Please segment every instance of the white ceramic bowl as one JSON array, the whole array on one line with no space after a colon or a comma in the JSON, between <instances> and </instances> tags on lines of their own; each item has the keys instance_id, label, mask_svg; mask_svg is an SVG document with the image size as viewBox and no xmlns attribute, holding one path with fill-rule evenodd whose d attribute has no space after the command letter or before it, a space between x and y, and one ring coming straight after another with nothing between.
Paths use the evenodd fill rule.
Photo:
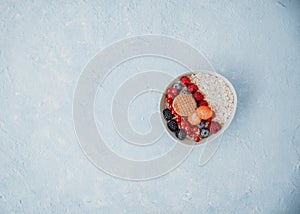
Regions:
<instances>
[{"instance_id":1,"label":"white ceramic bowl","mask_svg":"<svg viewBox=\"0 0 300 214\"><path fill-rule=\"evenodd\" d=\"M220 136L228 128L234 117L236 111L237 105L237 95L235 90L231 83L223 76L217 73L209 71L202 70L200 71L196 71L182 74L175 79L167 86L166 85L166 89L172 87L173 84L178 81L181 76L189 76L193 74L196 74L200 72L209 74L217 77L222 79L231 91L233 95L233 106L231 110L230 116L228 118L224 123L221 128L217 133L213 134L212 134L208 137L200 140L200 142L196 143L187 137L185 140L178 140L173 132L172 132L167 128L167 124L166 121L163 116L162 112L166 107L165 96L165 92L162 96L160 101L160 105L161 119L164 125L165 129L170 136L170 137L175 139L175 140L185 144L192 145L197 145L210 142Z\"/></svg>"}]
</instances>

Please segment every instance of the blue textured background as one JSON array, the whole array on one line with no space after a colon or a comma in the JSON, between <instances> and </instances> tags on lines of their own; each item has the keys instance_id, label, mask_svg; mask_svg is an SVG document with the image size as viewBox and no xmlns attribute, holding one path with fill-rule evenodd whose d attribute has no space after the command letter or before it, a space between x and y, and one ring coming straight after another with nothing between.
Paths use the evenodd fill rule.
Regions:
<instances>
[{"instance_id":1,"label":"blue textured background","mask_svg":"<svg viewBox=\"0 0 300 214\"><path fill-rule=\"evenodd\" d=\"M295 0L267 1L137 1L39 1L11 1L0 0L0 7L0 213L78 213L102 211L106 213L286 213L300 213L300 95L300 2ZM140 34L160 34L182 39L203 52L212 63L216 70L227 77L236 87L239 101L236 117L224 136L222 145L211 161L202 168L196 165L200 153L195 150L181 166L166 176L146 182L132 182L115 179L99 170L87 160L80 148L74 133L72 119L72 95L83 67L98 51L117 40ZM134 108L140 109L137 104Z\"/></svg>"}]
</instances>

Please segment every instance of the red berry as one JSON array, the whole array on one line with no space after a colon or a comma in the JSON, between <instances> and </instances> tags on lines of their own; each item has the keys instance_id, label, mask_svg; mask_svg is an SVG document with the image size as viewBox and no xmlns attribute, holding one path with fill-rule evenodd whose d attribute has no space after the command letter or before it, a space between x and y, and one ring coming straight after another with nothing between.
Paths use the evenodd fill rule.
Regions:
<instances>
[{"instance_id":1,"label":"red berry","mask_svg":"<svg viewBox=\"0 0 300 214\"><path fill-rule=\"evenodd\" d=\"M198 107L201 106L208 106L208 105L207 101L203 100L202 100L198 102Z\"/></svg>"},{"instance_id":2,"label":"red berry","mask_svg":"<svg viewBox=\"0 0 300 214\"><path fill-rule=\"evenodd\" d=\"M190 136L191 136L192 133L191 130L186 130L187 135Z\"/></svg>"},{"instance_id":3,"label":"red berry","mask_svg":"<svg viewBox=\"0 0 300 214\"><path fill-rule=\"evenodd\" d=\"M194 84L189 84L188 87L188 91L192 93L192 94L196 92L198 90L198 86Z\"/></svg>"},{"instance_id":4,"label":"red berry","mask_svg":"<svg viewBox=\"0 0 300 214\"><path fill-rule=\"evenodd\" d=\"M204 96L198 91L193 94L194 98L196 101L200 101L204 99Z\"/></svg>"},{"instance_id":5,"label":"red berry","mask_svg":"<svg viewBox=\"0 0 300 214\"><path fill-rule=\"evenodd\" d=\"M177 95L178 94L178 90L176 88L172 88L171 92L173 95Z\"/></svg>"},{"instance_id":6,"label":"red berry","mask_svg":"<svg viewBox=\"0 0 300 214\"><path fill-rule=\"evenodd\" d=\"M175 119L177 123L180 123L181 122L181 118L179 117L178 117Z\"/></svg>"},{"instance_id":7,"label":"red berry","mask_svg":"<svg viewBox=\"0 0 300 214\"><path fill-rule=\"evenodd\" d=\"M168 103L168 108L171 110L173 110L173 107L171 103L169 105ZM172 114L173 114L173 113L172 112Z\"/></svg>"},{"instance_id":8,"label":"red berry","mask_svg":"<svg viewBox=\"0 0 300 214\"><path fill-rule=\"evenodd\" d=\"M180 80L182 84L182 85L186 86L190 84L191 81L190 81L189 77L185 76L184 76L180 78Z\"/></svg>"},{"instance_id":9,"label":"red berry","mask_svg":"<svg viewBox=\"0 0 300 214\"><path fill-rule=\"evenodd\" d=\"M199 128L198 130L198 127L193 127L192 130L194 133L198 132Z\"/></svg>"},{"instance_id":10,"label":"red berry","mask_svg":"<svg viewBox=\"0 0 300 214\"><path fill-rule=\"evenodd\" d=\"M172 98L167 98L166 101L168 104L172 104L173 100Z\"/></svg>"},{"instance_id":11,"label":"red berry","mask_svg":"<svg viewBox=\"0 0 300 214\"><path fill-rule=\"evenodd\" d=\"M167 96L165 97L173 99L173 94L169 93L165 95Z\"/></svg>"},{"instance_id":12,"label":"red berry","mask_svg":"<svg viewBox=\"0 0 300 214\"><path fill-rule=\"evenodd\" d=\"M183 127L184 127L186 123L184 123L186 122L182 120L180 124L182 128Z\"/></svg>"},{"instance_id":13,"label":"red berry","mask_svg":"<svg viewBox=\"0 0 300 214\"><path fill-rule=\"evenodd\" d=\"M194 139L195 142L199 142L200 141L200 137L199 136L195 136Z\"/></svg>"},{"instance_id":14,"label":"red berry","mask_svg":"<svg viewBox=\"0 0 300 214\"><path fill-rule=\"evenodd\" d=\"M176 113L172 107L171 112L173 115Z\"/></svg>"},{"instance_id":15,"label":"red berry","mask_svg":"<svg viewBox=\"0 0 300 214\"><path fill-rule=\"evenodd\" d=\"M170 94L172 91L171 87L170 89L169 87L166 91L167 94Z\"/></svg>"},{"instance_id":16,"label":"red berry","mask_svg":"<svg viewBox=\"0 0 300 214\"><path fill-rule=\"evenodd\" d=\"M191 126L185 125L184 129L188 132L189 131L190 133L191 129L190 127Z\"/></svg>"}]
</instances>

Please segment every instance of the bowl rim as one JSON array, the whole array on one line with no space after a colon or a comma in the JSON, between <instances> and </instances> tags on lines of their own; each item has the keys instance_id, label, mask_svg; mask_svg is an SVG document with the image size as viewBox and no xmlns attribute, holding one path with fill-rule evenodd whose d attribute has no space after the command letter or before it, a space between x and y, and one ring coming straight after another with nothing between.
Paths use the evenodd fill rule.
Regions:
<instances>
[{"instance_id":1,"label":"bowl rim","mask_svg":"<svg viewBox=\"0 0 300 214\"><path fill-rule=\"evenodd\" d=\"M196 74L201 72L211 74L217 76L223 80L224 80L231 90L233 94L234 99L234 103L233 107L232 112L229 118L223 125L221 129L216 133L204 139L203 139L198 143L191 140L187 138L185 140L181 140L177 139L176 138L172 132L167 128L167 125L162 113L165 102L163 102L165 98L165 90L162 94L160 98L160 106L159 104L160 117L163 124L164 128L170 137L177 142L179 142L185 145L201 145L205 143L208 143L214 140L224 133L227 130L231 123L234 117L236 112L238 99L237 98L237 94L235 89L232 84L227 78L220 74L216 72L207 70L194 70L196 71L192 71L186 72L176 76L167 86L166 88L168 88L173 84L175 80L182 76L189 76L193 74Z\"/></svg>"}]
</instances>

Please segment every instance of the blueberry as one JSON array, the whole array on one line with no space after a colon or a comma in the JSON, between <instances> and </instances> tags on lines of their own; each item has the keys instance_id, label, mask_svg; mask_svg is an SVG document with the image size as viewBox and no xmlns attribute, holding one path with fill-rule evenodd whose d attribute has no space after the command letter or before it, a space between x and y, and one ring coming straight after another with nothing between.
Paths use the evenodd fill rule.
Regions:
<instances>
[{"instance_id":1,"label":"blueberry","mask_svg":"<svg viewBox=\"0 0 300 214\"><path fill-rule=\"evenodd\" d=\"M205 127L207 121L205 120L201 120L200 124L197 125L198 128L201 129Z\"/></svg>"},{"instance_id":2,"label":"blueberry","mask_svg":"<svg viewBox=\"0 0 300 214\"><path fill-rule=\"evenodd\" d=\"M174 89L175 87L178 91L182 91L181 90L183 86L182 87L181 83L175 83L173 86Z\"/></svg>"},{"instance_id":3,"label":"blueberry","mask_svg":"<svg viewBox=\"0 0 300 214\"><path fill-rule=\"evenodd\" d=\"M178 93L181 94L188 94L190 93L186 90L182 90Z\"/></svg>"},{"instance_id":4,"label":"blueberry","mask_svg":"<svg viewBox=\"0 0 300 214\"><path fill-rule=\"evenodd\" d=\"M184 140L185 139L187 135L186 131L182 129L178 129L175 133L176 137L180 140Z\"/></svg>"},{"instance_id":5,"label":"blueberry","mask_svg":"<svg viewBox=\"0 0 300 214\"><path fill-rule=\"evenodd\" d=\"M165 119L166 121L167 119L167 121L172 119L174 116L171 112L171 110L167 108L163 110L163 115Z\"/></svg>"},{"instance_id":6,"label":"blueberry","mask_svg":"<svg viewBox=\"0 0 300 214\"><path fill-rule=\"evenodd\" d=\"M203 128L203 130L202 128L200 133L202 138L207 138L208 137L210 133L208 129L207 128Z\"/></svg>"},{"instance_id":7,"label":"blueberry","mask_svg":"<svg viewBox=\"0 0 300 214\"><path fill-rule=\"evenodd\" d=\"M167 124L167 125L170 130L170 131L175 132L179 129L178 126L177 122L176 121L172 119L173 120L168 121Z\"/></svg>"}]
</instances>

